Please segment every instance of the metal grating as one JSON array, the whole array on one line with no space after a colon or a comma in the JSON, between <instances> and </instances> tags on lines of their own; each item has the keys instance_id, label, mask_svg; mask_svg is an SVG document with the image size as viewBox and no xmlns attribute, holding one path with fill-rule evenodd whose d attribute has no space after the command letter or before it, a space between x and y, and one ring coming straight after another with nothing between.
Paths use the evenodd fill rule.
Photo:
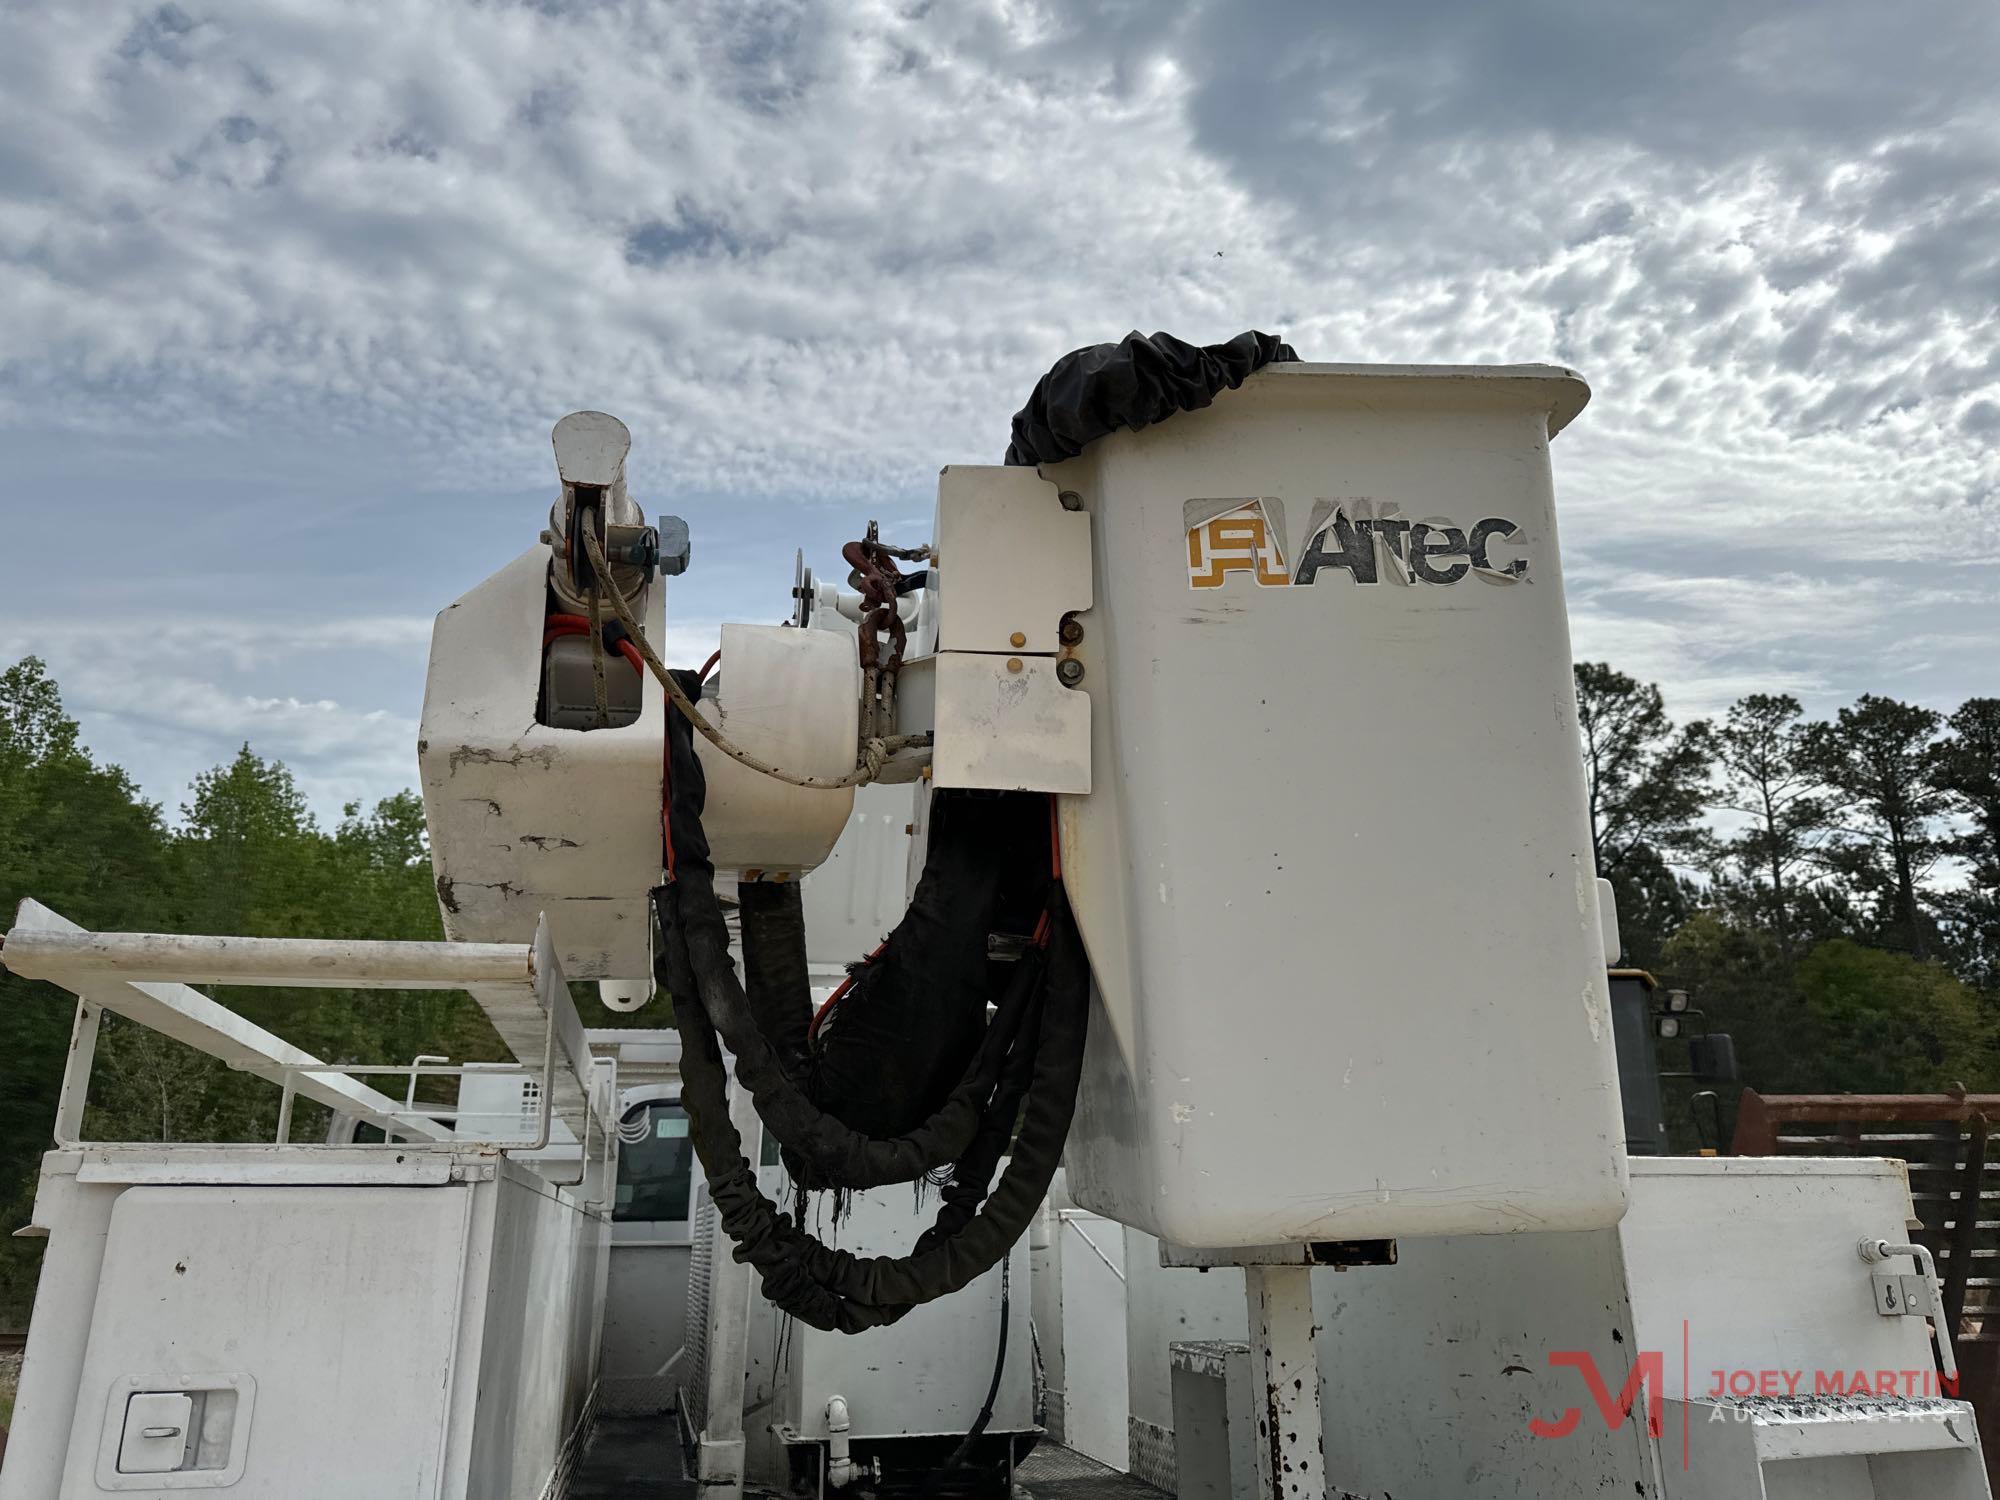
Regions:
<instances>
[{"instance_id":1,"label":"metal grating","mask_svg":"<svg viewBox=\"0 0 2000 1500\"><path fill-rule=\"evenodd\" d=\"M1045 1404L1043 1426L1050 1439L1059 1444L1066 1440L1065 1412L1065 1397L1062 1391L1048 1390L1044 1394Z\"/></svg>"},{"instance_id":2,"label":"metal grating","mask_svg":"<svg viewBox=\"0 0 2000 1500\"><path fill-rule=\"evenodd\" d=\"M685 1429L697 1440L705 1428L709 1357L711 1287L720 1225L705 1181L696 1185L690 1229L689 1281L685 1322L686 1336L685 1376L678 1405Z\"/></svg>"},{"instance_id":3,"label":"metal grating","mask_svg":"<svg viewBox=\"0 0 2000 1500\"><path fill-rule=\"evenodd\" d=\"M1178 1473L1173 1430L1128 1414L1128 1441L1131 1474L1148 1484L1169 1494L1178 1493Z\"/></svg>"},{"instance_id":4,"label":"metal grating","mask_svg":"<svg viewBox=\"0 0 2000 1500\"><path fill-rule=\"evenodd\" d=\"M557 1462L542 1492L540 1500L567 1500L571 1490L571 1485L599 1415L601 1384L594 1384L558 1454Z\"/></svg>"},{"instance_id":5,"label":"metal grating","mask_svg":"<svg viewBox=\"0 0 2000 1500\"><path fill-rule=\"evenodd\" d=\"M1160 1500L1161 1491L1131 1475L1124 1474L1071 1449L1044 1440L1015 1470L1017 1495L1024 1494L1031 1500Z\"/></svg>"},{"instance_id":6,"label":"metal grating","mask_svg":"<svg viewBox=\"0 0 2000 1500\"><path fill-rule=\"evenodd\" d=\"M669 1412L676 1407L682 1381L677 1373L664 1376L611 1377L600 1381L599 1405L605 1416L645 1416Z\"/></svg>"}]
</instances>

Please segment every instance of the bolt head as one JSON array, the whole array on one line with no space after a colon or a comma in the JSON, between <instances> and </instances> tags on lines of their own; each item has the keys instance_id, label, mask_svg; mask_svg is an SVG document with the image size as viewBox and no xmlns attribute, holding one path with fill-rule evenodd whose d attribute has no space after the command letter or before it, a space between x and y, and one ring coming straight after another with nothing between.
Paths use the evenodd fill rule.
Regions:
<instances>
[{"instance_id":1,"label":"bolt head","mask_svg":"<svg viewBox=\"0 0 2000 1500\"><path fill-rule=\"evenodd\" d=\"M1085 670L1082 662L1073 658L1066 658L1058 664L1057 671L1058 678L1064 685L1073 687L1083 679Z\"/></svg>"}]
</instances>

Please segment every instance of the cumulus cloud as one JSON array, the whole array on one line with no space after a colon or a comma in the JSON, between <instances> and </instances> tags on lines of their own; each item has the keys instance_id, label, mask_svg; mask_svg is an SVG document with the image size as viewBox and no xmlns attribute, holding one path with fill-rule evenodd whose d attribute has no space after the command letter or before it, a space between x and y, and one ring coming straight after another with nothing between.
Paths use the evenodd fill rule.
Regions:
<instances>
[{"instance_id":1,"label":"cumulus cloud","mask_svg":"<svg viewBox=\"0 0 2000 1500\"><path fill-rule=\"evenodd\" d=\"M317 0L178 0L162 5L13 8L0 74L0 432L24 459L0 490L8 507L46 504L39 486L84 467L128 494L259 476L272 501L239 504L211 538L229 576L293 574L325 622L421 618L475 578L406 561L461 555L474 528L526 543L555 414L594 404L632 423L635 485L705 518L696 557L740 563L687 581L691 615L736 618L752 562L790 572L777 509L921 517L939 463L997 458L1013 407L1056 354L1140 326L1211 339L1261 325L1326 360L1561 361L1584 371L1597 397L1556 449L1578 641L1702 704L1741 687L1799 686L1822 706L1867 688L1950 700L1983 689L2000 595L2000 457L2000 233L2000 17L1956 0L1776 0L1760 6L1322 5L1306 0L979 0L947 7L882 1L340 5ZM415 635L301 650L355 714L412 720L423 653ZM304 743L318 694L241 656L184 651L166 634L154 655ZM335 584L317 539L344 525L379 539ZM277 560L256 555L304 511L323 528ZM400 568L395 594L353 603L364 568ZM425 533L446 492L495 498ZM287 600L244 605L259 626L291 618Z\"/></svg>"}]
</instances>

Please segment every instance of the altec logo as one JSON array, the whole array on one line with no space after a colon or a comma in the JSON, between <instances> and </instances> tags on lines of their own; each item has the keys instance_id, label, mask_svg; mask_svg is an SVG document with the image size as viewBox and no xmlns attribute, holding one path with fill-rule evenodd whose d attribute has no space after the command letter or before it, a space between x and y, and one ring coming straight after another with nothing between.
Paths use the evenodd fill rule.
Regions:
<instances>
[{"instance_id":1,"label":"altec logo","mask_svg":"<svg viewBox=\"0 0 2000 1500\"><path fill-rule=\"evenodd\" d=\"M1184 505L1190 587L1218 589L1239 576L1261 588L1313 584L1331 570L1356 584L1452 585L1469 576L1488 583L1511 584L1527 580L1529 564L1522 552L1520 528L1511 520L1491 516L1465 527L1441 517L1414 520L1401 515L1396 505L1364 499L1315 500L1294 567L1288 565L1283 504L1273 497L1188 500Z\"/></svg>"}]
</instances>

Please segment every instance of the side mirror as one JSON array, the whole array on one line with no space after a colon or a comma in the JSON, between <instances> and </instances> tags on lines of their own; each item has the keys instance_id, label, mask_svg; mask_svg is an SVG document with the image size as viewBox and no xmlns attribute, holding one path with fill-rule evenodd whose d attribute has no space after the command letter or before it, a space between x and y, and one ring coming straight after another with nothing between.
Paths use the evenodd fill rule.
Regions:
<instances>
[{"instance_id":1,"label":"side mirror","mask_svg":"<svg viewBox=\"0 0 2000 1500\"><path fill-rule=\"evenodd\" d=\"M1712 1032L1688 1039L1690 1071L1698 1078L1708 1082L1727 1083L1736 1082L1740 1076L1733 1040L1727 1033Z\"/></svg>"}]
</instances>

